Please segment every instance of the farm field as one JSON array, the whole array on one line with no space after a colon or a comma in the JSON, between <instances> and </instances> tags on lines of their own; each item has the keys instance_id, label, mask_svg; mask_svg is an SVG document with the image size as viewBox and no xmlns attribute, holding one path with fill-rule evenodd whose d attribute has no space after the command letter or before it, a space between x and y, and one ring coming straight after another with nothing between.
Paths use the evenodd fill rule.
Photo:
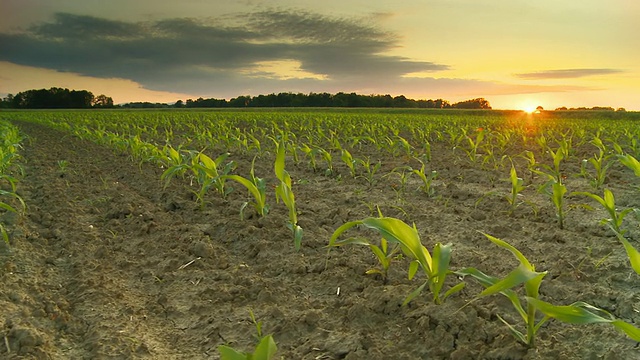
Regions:
<instances>
[{"instance_id":1,"label":"farm field","mask_svg":"<svg viewBox=\"0 0 640 360\"><path fill-rule=\"evenodd\" d=\"M0 198L17 212L0 209L0 220L9 242L0 241L0 321L0 357L11 359L130 359L218 359L221 344L249 352L259 343L251 313L277 344L277 359L640 359L639 342L610 324L570 324L551 318L538 327L534 347L519 342L502 319L527 336L525 322L508 298L499 293L478 297L485 287L471 275L461 276L470 267L500 279L520 267L518 258L483 234L504 240L520 251L534 267L513 288L528 311L523 282L545 271L539 287L539 299L557 306L583 301L632 326L626 328L638 337L640 325L640 276L630 264L629 246L640 250L640 173L625 161L640 158L640 117L639 113L478 111L280 109L256 111L2 111L0 121L17 128L23 138L10 165L1 170L16 181L0 181L0 189L11 194ZM428 280L421 267L410 281L411 255L395 248L387 274L365 240L382 248L380 233L362 226L349 228L334 241L360 237L360 242L328 248L332 236L344 223L381 217L416 227L421 242L433 256L436 244L451 244L450 271L435 302L432 283L405 305L405 298ZM614 212L619 222L602 223L612 216L593 196L605 197L608 190L615 196ZM278 171L278 159L284 159L285 173ZM248 183L256 186L256 193L247 192ZM303 231L298 250L294 240ZM537 310L537 322L545 316Z\"/></svg>"}]
</instances>

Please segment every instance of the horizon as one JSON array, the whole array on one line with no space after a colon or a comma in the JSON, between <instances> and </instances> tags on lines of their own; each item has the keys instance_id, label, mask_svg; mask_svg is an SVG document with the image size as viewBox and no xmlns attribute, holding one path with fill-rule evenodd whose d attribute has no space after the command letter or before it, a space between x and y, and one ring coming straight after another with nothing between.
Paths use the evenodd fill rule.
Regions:
<instances>
[{"instance_id":1,"label":"horizon","mask_svg":"<svg viewBox=\"0 0 640 360\"><path fill-rule=\"evenodd\" d=\"M640 9L640 4L631 0L597 1L563 4L545 0L532 5L522 0L500 5L482 4L469 0L390 3L379 1L327 4L308 1L281 0L270 2L211 3L194 0L178 4L143 0L132 3L120 0L104 4L63 0L53 3L43 0L21 1L3 0L0 6L0 97L32 89L57 87L82 89L112 97L117 104L136 102L173 103L179 100L203 98L229 99L240 96L255 96L273 93L348 93L404 96L415 100L442 99L454 103L476 98L486 98L494 109L517 110L541 106L545 109L608 107L640 111L640 66L636 60L640 54L640 47L633 34L640 33L640 24L633 19Z\"/></svg>"}]
</instances>

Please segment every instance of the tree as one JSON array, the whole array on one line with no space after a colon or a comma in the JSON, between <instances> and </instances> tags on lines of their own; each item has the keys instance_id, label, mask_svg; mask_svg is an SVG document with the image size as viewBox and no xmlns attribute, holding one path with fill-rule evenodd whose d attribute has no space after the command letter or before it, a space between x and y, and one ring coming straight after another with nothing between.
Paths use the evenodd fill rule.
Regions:
<instances>
[{"instance_id":1,"label":"tree","mask_svg":"<svg viewBox=\"0 0 640 360\"><path fill-rule=\"evenodd\" d=\"M93 101L93 107L98 108L112 108L115 106L111 97L108 97L103 94L101 94L96 97Z\"/></svg>"},{"instance_id":2,"label":"tree","mask_svg":"<svg viewBox=\"0 0 640 360\"><path fill-rule=\"evenodd\" d=\"M482 98L475 98L477 99L473 99L460 102L456 103L452 105L453 108L466 109L491 109L491 107L489 103L486 99Z\"/></svg>"}]
</instances>

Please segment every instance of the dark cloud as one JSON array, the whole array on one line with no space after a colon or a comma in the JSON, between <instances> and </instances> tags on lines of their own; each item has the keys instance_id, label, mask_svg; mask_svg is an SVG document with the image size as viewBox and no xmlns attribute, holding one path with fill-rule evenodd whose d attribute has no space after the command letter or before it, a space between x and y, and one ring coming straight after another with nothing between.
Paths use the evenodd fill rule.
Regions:
<instances>
[{"instance_id":1,"label":"dark cloud","mask_svg":"<svg viewBox=\"0 0 640 360\"><path fill-rule=\"evenodd\" d=\"M609 75L623 72L623 70L606 68L592 68L590 69L567 69L549 70L537 72L515 74L517 77L530 80L543 79L554 79L577 78L598 75Z\"/></svg>"},{"instance_id":2,"label":"dark cloud","mask_svg":"<svg viewBox=\"0 0 640 360\"><path fill-rule=\"evenodd\" d=\"M223 87L242 88L255 87L256 78L245 75L262 62L288 60L299 61L302 70L322 76L328 80L296 79L288 81L265 79L258 86L269 86L268 81L288 86L297 81L305 85L321 82L366 81L373 79L396 79L408 73L446 70L448 66L383 54L398 45L397 36L361 19L331 17L305 12L272 10L213 19L178 18L134 23L66 13L56 14L52 22L34 25L20 33L0 33L0 59L18 64L77 73L94 77L131 79L150 89L196 93Z\"/></svg>"}]
</instances>

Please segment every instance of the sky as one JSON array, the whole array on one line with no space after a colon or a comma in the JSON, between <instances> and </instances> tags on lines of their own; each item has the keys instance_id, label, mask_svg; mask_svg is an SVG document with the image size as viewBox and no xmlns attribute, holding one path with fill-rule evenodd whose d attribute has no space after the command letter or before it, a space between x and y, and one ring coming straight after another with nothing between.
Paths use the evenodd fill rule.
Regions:
<instances>
[{"instance_id":1,"label":"sky","mask_svg":"<svg viewBox=\"0 0 640 360\"><path fill-rule=\"evenodd\" d=\"M538 105L544 108L608 106L640 111L640 2L636 0L405 0L396 2L377 0L228 0L194 0L172 1L146 0L0 0L0 97L31 89L58 87L88 91L113 97L115 103L138 101L163 102L212 97L217 99L283 92L314 92L403 95L415 99L444 99L454 102L483 97L496 109L520 109Z\"/></svg>"}]
</instances>

